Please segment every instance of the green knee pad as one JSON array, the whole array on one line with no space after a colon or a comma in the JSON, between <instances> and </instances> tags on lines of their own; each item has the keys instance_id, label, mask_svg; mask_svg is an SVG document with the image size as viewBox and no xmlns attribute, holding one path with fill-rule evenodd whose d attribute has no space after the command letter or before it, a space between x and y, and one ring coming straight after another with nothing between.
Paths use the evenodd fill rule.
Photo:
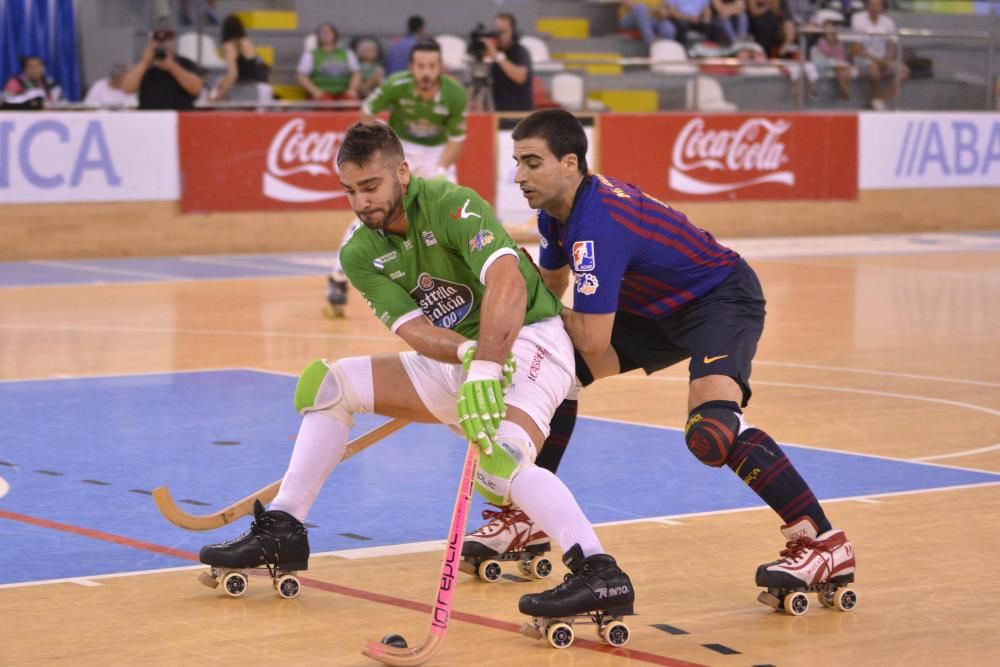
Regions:
<instances>
[{"instance_id":1,"label":"green knee pad","mask_svg":"<svg viewBox=\"0 0 1000 667\"><path fill-rule=\"evenodd\" d=\"M494 446L491 456L481 455L476 473L475 488L488 502L498 505L506 505L510 503L511 482L516 474L523 468L532 465L530 450L528 444L517 439L500 437Z\"/></svg>"},{"instance_id":2,"label":"green knee pad","mask_svg":"<svg viewBox=\"0 0 1000 667\"><path fill-rule=\"evenodd\" d=\"M294 402L296 411L303 415L308 411L319 409L325 406L317 405L320 390L329 371L327 364L322 360L315 360L304 369L297 383L294 396ZM341 396L339 390L331 402L337 402Z\"/></svg>"},{"instance_id":3,"label":"green knee pad","mask_svg":"<svg viewBox=\"0 0 1000 667\"><path fill-rule=\"evenodd\" d=\"M353 426L353 413L359 409L353 392L348 385L348 380L338 361L317 360L310 363L301 374L297 384L294 396L295 409L302 415L314 412L322 413L340 421L349 427Z\"/></svg>"}]
</instances>

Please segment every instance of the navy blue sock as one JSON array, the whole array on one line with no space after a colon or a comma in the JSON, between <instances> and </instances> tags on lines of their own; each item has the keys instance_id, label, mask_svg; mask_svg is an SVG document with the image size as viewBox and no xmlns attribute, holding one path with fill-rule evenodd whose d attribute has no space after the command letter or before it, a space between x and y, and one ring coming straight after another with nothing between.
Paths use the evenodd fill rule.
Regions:
<instances>
[{"instance_id":1,"label":"navy blue sock","mask_svg":"<svg viewBox=\"0 0 1000 667\"><path fill-rule=\"evenodd\" d=\"M536 459L535 464L555 474L568 444L574 429L577 416L578 400L565 399L557 408L550 422L550 433Z\"/></svg>"},{"instance_id":2,"label":"navy blue sock","mask_svg":"<svg viewBox=\"0 0 1000 667\"><path fill-rule=\"evenodd\" d=\"M785 524L793 523L806 515L816 524L819 535L831 529L831 525L814 494L776 442L764 430L749 428L739 435L727 459L727 465L763 500L780 515Z\"/></svg>"}]
</instances>

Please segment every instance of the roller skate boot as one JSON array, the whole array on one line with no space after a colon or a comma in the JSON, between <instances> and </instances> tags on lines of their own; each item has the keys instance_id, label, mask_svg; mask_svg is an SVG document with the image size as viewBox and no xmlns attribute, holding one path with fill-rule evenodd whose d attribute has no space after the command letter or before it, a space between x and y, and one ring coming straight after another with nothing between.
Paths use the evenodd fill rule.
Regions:
<instances>
[{"instance_id":1,"label":"roller skate boot","mask_svg":"<svg viewBox=\"0 0 1000 667\"><path fill-rule=\"evenodd\" d=\"M497 582L503 574L502 563L517 561L519 571L522 575L539 579L548 577L552 571L552 561L543 555L550 550L550 540L544 532L535 528L530 518L522 511L512 506L493 505L496 509L483 511L482 518L488 522L464 539L460 570L491 583Z\"/></svg>"},{"instance_id":2,"label":"roller skate boot","mask_svg":"<svg viewBox=\"0 0 1000 667\"><path fill-rule=\"evenodd\" d=\"M816 524L807 516L780 529L788 541L778 560L758 566L755 584L768 589L757 596L760 602L793 615L801 615L807 611L810 601L805 593L816 592L821 605L849 612L857 605L857 593L850 585L854 582L855 558L853 547L841 529L831 529L818 536Z\"/></svg>"},{"instance_id":3,"label":"roller skate boot","mask_svg":"<svg viewBox=\"0 0 1000 667\"><path fill-rule=\"evenodd\" d=\"M347 299L348 283L346 277L342 274L332 274L327 277L328 285L326 295L328 304L324 309L324 315L330 319L339 319L345 317L345 310Z\"/></svg>"},{"instance_id":4,"label":"roller skate boot","mask_svg":"<svg viewBox=\"0 0 1000 667\"><path fill-rule=\"evenodd\" d=\"M307 569L309 550L307 531L303 524L286 512L276 510L266 511L258 500L254 503L254 519L248 531L239 537L228 542L202 547L199 560L211 567L210 573L201 573L199 581L212 589L221 583L226 594L232 597L239 597L247 591L249 570L256 568L266 568L276 591L282 598L294 598L299 594L300 584L294 573Z\"/></svg>"},{"instance_id":5,"label":"roller skate boot","mask_svg":"<svg viewBox=\"0 0 1000 667\"><path fill-rule=\"evenodd\" d=\"M634 590L628 575L621 570L609 554L597 554L584 558L579 545L574 545L563 557L563 561L571 571L557 587L541 593L525 595L520 598L519 611L533 617L532 623L523 624L521 633L539 640L543 635L554 648L567 648L574 640L573 623L578 619L586 619L596 624L599 638L612 646L620 647L628 642L630 632L622 617L633 614Z\"/></svg>"}]
</instances>

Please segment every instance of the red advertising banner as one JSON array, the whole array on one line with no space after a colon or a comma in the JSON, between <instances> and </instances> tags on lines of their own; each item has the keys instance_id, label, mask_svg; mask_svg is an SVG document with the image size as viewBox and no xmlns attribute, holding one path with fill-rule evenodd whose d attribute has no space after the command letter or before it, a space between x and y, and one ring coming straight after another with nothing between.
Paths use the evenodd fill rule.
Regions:
<instances>
[{"instance_id":1,"label":"red advertising banner","mask_svg":"<svg viewBox=\"0 0 1000 667\"><path fill-rule=\"evenodd\" d=\"M348 209L349 205L335 169L335 159L345 130L358 119L357 113L312 112L289 114L262 114L250 112L179 113L180 164L182 181L181 205L184 212ZM494 119L490 113L469 117L469 134L458 167L458 181L477 189L486 199L492 199L494 192Z\"/></svg>"},{"instance_id":2,"label":"red advertising banner","mask_svg":"<svg viewBox=\"0 0 1000 667\"><path fill-rule=\"evenodd\" d=\"M856 115L687 114L609 115L600 117L600 171L639 186L654 196L670 201L786 200L791 199L856 199L858 190L858 128Z\"/></svg>"}]
</instances>

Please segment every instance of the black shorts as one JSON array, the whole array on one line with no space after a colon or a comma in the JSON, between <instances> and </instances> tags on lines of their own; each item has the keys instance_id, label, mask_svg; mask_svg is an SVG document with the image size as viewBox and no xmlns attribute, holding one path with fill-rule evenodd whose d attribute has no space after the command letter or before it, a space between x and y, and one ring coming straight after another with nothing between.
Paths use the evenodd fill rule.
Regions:
<instances>
[{"instance_id":1,"label":"black shorts","mask_svg":"<svg viewBox=\"0 0 1000 667\"><path fill-rule=\"evenodd\" d=\"M751 267L742 258L728 277L714 290L675 313L658 320L646 318L620 311L616 313L611 342L618 356L622 373L640 368L649 374L690 358L689 375L691 380L711 375L725 375L733 378L743 390L742 405L746 407L751 395L749 380L752 362L763 328L765 313L765 301L760 283ZM585 387L594 380L581 357L577 354L577 375Z\"/></svg>"}]
</instances>

